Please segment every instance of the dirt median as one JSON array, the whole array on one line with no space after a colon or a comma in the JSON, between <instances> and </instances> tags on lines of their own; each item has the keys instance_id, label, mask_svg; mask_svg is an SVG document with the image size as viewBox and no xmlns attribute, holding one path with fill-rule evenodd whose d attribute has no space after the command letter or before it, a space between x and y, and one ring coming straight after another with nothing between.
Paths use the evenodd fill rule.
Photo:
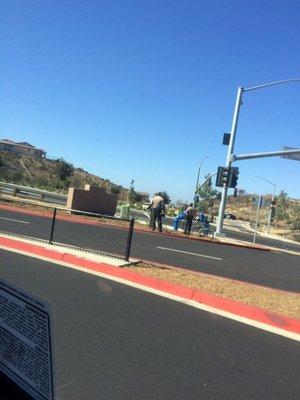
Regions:
<instances>
[{"instance_id":1,"label":"dirt median","mask_svg":"<svg viewBox=\"0 0 300 400\"><path fill-rule=\"evenodd\" d=\"M274 313L283 315L300 320L300 294L296 293L282 291L261 286L258 286L215 276L187 271L181 269L156 266L143 262L125 267L138 273L165 281L195 289L234 300L238 302L257 307Z\"/></svg>"}]
</instances>

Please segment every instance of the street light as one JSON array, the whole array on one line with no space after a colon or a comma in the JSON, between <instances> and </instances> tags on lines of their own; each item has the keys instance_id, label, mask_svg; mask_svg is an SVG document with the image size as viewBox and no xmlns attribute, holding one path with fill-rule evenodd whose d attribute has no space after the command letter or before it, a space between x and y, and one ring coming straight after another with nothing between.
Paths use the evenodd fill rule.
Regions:
<instances>
[{"instance_id":1,"label":"street light","mask_svg":"<svg viewBox=\"0 0 300 400\"><path fill-rule=\"evenodd\" d=\"M198 168L197 178L196 182L194 197L194 201L193 203L195 208L196 201L196 197L197 189L199 185L199 181L201 168L203 163L205 160L206 159L210 157L207 155L205 155L200 164Z\"/></svg>"},{"instance_id":2,"label":"street light","mask_svg":"<svg viewBox=\"0 0 300 400\"><path fill-rule=\"evenodd\" d=\"M267 182L268 183L273 186L273 192L271 201L273 201L275 198L276 189L276 185L272 183L272 182L265 178L260 176L254 176L254 178L258 178L263 180ZM269 212L268 222L267 233L270 233L270 228L272 216L272 207L271 205Z\"/></svg>"},{"instance_id":3,"label":"street light","mask_svg":"<svg viewBox=\"0 0 300 400\"><path fill-rule=\"evenodd\" d=\"M236 134L239 115L240 109L242 102L242 93L263 88L280 84L288 83L293 82L299 82L300 78L296 79L291 79L278 81L265 84L257 86L247 88L239 87L237 93L236 101L234 111L230 136L230 140L228 148L226 164L226 168L230 168L233 161L233 156L234 146ZM227 187L224 183L222 190L222 195L219 208L218 221L215 234L218 236L225 236L222 232L223 222L226 203L227 195Z\"/></svg>"}]
</instances>

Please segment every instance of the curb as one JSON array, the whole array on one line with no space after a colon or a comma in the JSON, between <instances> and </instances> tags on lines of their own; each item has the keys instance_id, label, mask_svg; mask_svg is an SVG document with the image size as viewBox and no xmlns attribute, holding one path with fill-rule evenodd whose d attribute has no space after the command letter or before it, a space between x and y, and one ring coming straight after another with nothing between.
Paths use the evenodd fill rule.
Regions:
<instances>
[{"instance_id":1,"label":"curb","mask_svg":"<svg viewBox=\"0 0 300 400\"><path fill-rule=\"evenodd\" d=\"M37 245L23 242L14 239L1 237L0 240L0 245L7 250L17 250L42 257L46 259L68 263L81 268L86 269L104 274L140 285L179 297L182 299L191 300L238 316L289 332L300 334L300 320L298 320L283 316L255 307L243 304L230 299L221 297L194 289L164 281L155 278L147 277L123 268L113 266L109 264L96 262L67 253L58 252L57 250L49 250Z\"/></svg>"},{"instance_id":2,"label":"curb","mask_svg":"<svg viewBox=\"0 0 300 400\"><path fill-rule=\"evenodd\" d=\"M191 273L204 276L210 278L216 278L225 281L233 282L239 284L256 287L257 288L270 290L275 291L281 293L287 293L293 295L299 295L299 293L291 291L274 288L270 286L266 286L249 282L243 280L239 280L215 274L210 274L206 272L198 271L187 268L185 268L178 266L174 266L145 259L140 259L133 262L129 265L134 265L140 263L144 263L144 264L153 266L158 268L165 269L175 270L179 271L183 273ZM126 269L127 264L121 267L125 267Z\"/></svg>"}]
</instances>

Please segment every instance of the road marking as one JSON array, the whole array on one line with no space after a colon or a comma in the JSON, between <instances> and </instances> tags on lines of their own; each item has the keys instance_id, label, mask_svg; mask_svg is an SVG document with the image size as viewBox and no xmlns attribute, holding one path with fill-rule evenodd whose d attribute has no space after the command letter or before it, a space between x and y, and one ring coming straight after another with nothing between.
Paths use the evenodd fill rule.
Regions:
<instances>
[{"instance_id":1,"label":"road marking","mask_svg":"<svg viewBox=\"0 0 300 400\"><path fill-rule=\"evenodd\" d=\"M163 247L159 247L159 246L156 248L160 249L170 251L182 253L196 256L201 257L212 259L219 260L224 260L221 258L215 257L202 254L190 252L174 249Z\"/></svg>"},{"instance_id":2,"label":"road marking","mask_svg":"<svg viewBox=\"0 0 300 400\"><path fill-rule=\"evenodd\" d=\"M204 311L242 323L259 329L265 331L300 342L300 336L299 334L275 327L271 325L234 314L233 313L199 303L194 300L184 299L178 296L156 289L155 289L120 278L109 275L105 273L94 271L87 268L76 266L73 264L61 261L50 259L50 258L37 255L25 251L14 249L0 244L0 249L2 249L34 258L73 269L110 280L122 284L150 293L155 294L161 297L169 299L186 305Z\"/></svg>"},{"instance_id":3,"label":"road marking","mask_svg":"<svg viewBox=\"0 0 300 400\"><path fill-rule=\"evenodd\" d=\"M30 222L21 220L14 219L2 217L0 217L0 219L11 221L25 224L30 224Z\"/></svg>"}]
</instances>

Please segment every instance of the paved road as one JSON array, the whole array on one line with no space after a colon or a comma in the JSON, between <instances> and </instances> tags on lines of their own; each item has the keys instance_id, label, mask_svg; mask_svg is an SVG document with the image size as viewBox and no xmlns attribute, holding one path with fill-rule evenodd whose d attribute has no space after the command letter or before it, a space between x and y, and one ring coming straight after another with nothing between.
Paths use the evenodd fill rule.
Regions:
<instances>
[{"instance_id":1,"label":"paved road","mask_svg":"<svg viewBox=\"0 0 300 400\"><path fill-rule=\"evenodd\" d=\"M176 266L210 274L218 275L229 278L267 286L279 289L300 292L300 257L284 253L267 252L263 251L247 249L186 239L176 238L155 234L141 233L137 231L134 234L132 250L132 256L157 262Z\"/></svg>"},{"instance_id":2,"label":"paved road","mask_svg":"<svg viewBox=\"0 0 300 400\"><path fill-rule=\"evenodd\" d=\"M209 273L284 290L300 292L300 258L289 254L260 251L184 239L136 231L133 237L131 256L134 257L177 266L197 271ZM64 221L59 221L55 229L54 240L62 243L81 246L96 250L118 252L124 251L127 235L126 231L113 228L103 228L95 226ZM1 230L14 233L47 239L51 228L51 219L43 217L22 214L0 209L0 218Z\"/></svg>"},{"instance_id":3,"label":"paved road","mask_svg":"<svg viewBox=\"0 0 300 400\"><path fill-rule=\"evenodd\" d=\"M52 307L54 351L58 392L57 398L61 400L126 400L170 400L182 399L199 400L250 400L281 399L297 400L299 392L300 347L299 343L243 324L147 293L94 276L39 260L0 250L0 274L2 278L47 301Z\"/></svg>"},{"instance_id":4,"label":"paved road","mask_svg":"<svg viewBox=\"0 0 300 400\"><path fill-rule=\"evenodd\" d=\"M62 243L67 245L83 247L84 248L118 255L124 257L128 234L129 223L125 221L111 220L110 225L106 226L89 225L84 223L86 221L79 215L67 215L70 220L70 222L59 219L60 214L58 212L53 235L53 242ZM45 216L27 214L17 211L5 210L0 207L0 231L37 238L42 240L49 241L52 223L53 210L45 210Z\"/></svg>"},{"instance_id":5,"label":"paved road","mask_svg":"<svg viewBox=\"0 0 300 400\"><path fill-rule=\"evenodd\" d=\"M281 238L276 239L263 237L257 234L256 243L259 244L276 248L280 248L300 252L300 244L286 242L279 239ZM253 233L245 228L241 227L237 230L227 228L225 224L223 231L226 235L226 237L251 243L253 242ZM145 214L144 212L135 210L131 210L131 214L134 218L149 222L149 218ZM173 219L169 217L165 217L163 220L165 226L173 226ZM180 226L184 227L184 222L182 222Z\"/></svg>"}]
</instances>

